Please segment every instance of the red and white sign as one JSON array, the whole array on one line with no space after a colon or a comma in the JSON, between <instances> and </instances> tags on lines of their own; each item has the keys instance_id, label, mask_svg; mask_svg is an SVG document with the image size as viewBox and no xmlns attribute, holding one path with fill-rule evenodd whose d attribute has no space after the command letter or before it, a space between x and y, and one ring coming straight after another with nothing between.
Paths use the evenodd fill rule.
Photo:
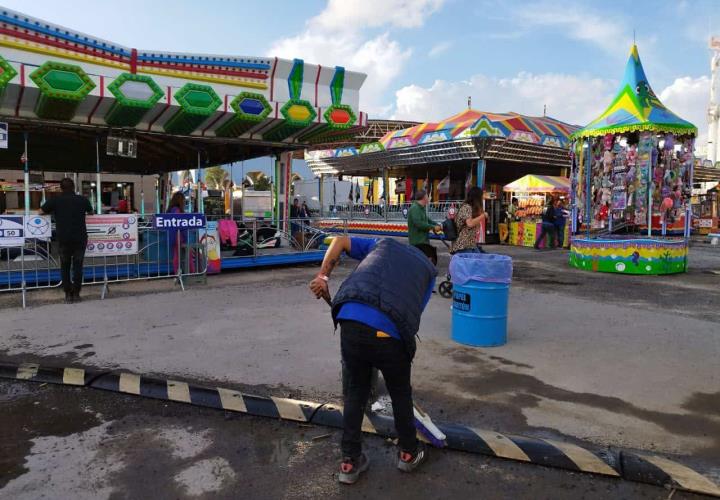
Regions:
<instances>
[{"instance_id":1,"label":"red and white sign","mask_svg":"<svg viewBox=\"0 0 720 500\"><path fill-rule=\"evenodd\" d=\"M138 224L137 217L132 214L125 215L117 214L109 215L94 215L86 217L86 221L88 236L88 241L86 249L86 256L92 257L107 256L132 255L138 253Z\"/></svg>"}]
</instances>

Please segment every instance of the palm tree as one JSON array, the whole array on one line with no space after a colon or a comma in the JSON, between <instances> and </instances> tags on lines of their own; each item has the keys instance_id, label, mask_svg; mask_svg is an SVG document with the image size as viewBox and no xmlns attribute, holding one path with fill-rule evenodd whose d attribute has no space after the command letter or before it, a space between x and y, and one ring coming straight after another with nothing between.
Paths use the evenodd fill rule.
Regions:
<instances>
[{"instance_id":1,"label":"palm tree","mask_svg":"<svg viewBox=\"0 0 720 500\"><path fill-rule=\"evenodd\" d=\"M213 166L215 167L210 167L205 170L205 180L207 184L215 189L222 189L224 183L229 177L229 173L220 166Z\"/></svg>"}]
</instances>

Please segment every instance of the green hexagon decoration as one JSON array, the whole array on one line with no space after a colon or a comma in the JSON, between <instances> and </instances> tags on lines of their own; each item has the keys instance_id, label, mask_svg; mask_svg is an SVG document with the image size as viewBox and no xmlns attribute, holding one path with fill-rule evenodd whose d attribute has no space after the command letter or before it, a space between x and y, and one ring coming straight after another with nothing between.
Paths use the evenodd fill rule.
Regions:
<instances>
[{"instance_id":1,"label":"green hexagon decoration","mask_svg":"<svg viewBox=\"0 0 720 500\"><path fill-rule=\"evenodd\" d=\"M334 104L327 108L323 115L330 129L341 130L350 128L356 123L357 118L354 112L350 106L343 104Z\"/></svg>"},{"instance_id":2,"label":"green hexagon decoration","mask_svg":"<svg viewBox=\"0 0 720 500\"><path fill-rule=\"evenodd\" d=\"M17 71L0 55L0 97L4 91L11 80L17 75Z\"/></svg>"},{"instance_id":3,"label":"green hexagon decoration","mask_svg":"<svg viewBox=\"0 0 720 500\"><path fill-rule=\"evenodd\" d=\"M291 99L279 110L286 120L262 135L265 140L280 141L296 133L312 124L317 116L316 111L307 100L297 99Z\"/></svg>"},{"instance_id":4,"label":"green hexagon decoration","mask_svg":"<svg viewBox=\"0 0 720 500\"><path fill-rule=\"evenodd\" d=\"M262 94L249 92L242 92L234 98L230 105L236 113L216 130L216 135L223 137L238 137L257 124L265 120L272 110L271 106Z\"/></svg>"},{"instance_id":5,"label":"green hexagon decoration","mask_svg":"<svg viewBox=\"0 0 720 500\"><path fill-rule=\"evenodd\" d=\"M222 103L221 100L211 86L191 83L187 83L180 90L176 92L175 97L181 107L168 121L164 126L164 130L169 133L186 135L191 133L212 115Z\"/></svg>"},{"instance_id":6,"label":"green hexagon decoration","mask_svg":"<svg viewBox=\"0 0 720 500\"><path fill-rule=\"evenodd\" d=\"M30 78L38 87L40 95L35 108L35 112L38 117L51 119L68 120L73 118L79 105L96 86L90 78L79 66L52 61L48 61L30 74Z\"/></svg>"},{"instance_id":7,"label":"green hexagon decoration","mask_svg":"<svg viewBox=\"0 0 720 500\"><path fill-rule=\"evenodd\" d=\"M123 73L108 86L108 90L115 96L115 101L105 116L106 123L112 126L118 126L135 127L155 104L163 97L164 93L151 77L142 75Z\"/></svg>"},{"instance_id":8,"label":"green hexagon decoration","mask_svg":"<svg viewBox=\"0 0 720 500\"><path fill-rule=\"evenodd\" d=\"M285 118L288 125L302 128L308 126L317 117L317 113L310 103L306 100L298 99L291 99L281 108L280 112Z\"/></svg>"}]
</instances>

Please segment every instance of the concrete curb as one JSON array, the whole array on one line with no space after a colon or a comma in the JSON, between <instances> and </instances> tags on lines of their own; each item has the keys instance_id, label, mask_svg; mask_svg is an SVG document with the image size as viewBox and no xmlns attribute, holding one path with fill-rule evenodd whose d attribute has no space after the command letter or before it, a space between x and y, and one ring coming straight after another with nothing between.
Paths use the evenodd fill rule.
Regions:
<instances>
[{"instance_id":1,"label":"concrete curb","mask_svg":"<svg viewBox=\"0 0 720 500\"><path fill-rule=\"evenodd\" d=\"M458 425L440 424L439 428L447 435L447 448L496 457L581 472L621 478L631 481L670 487L720 498L720 488L710 479L682 464L659 456L629 451L604 450L598 453L568 442L505 434ZM157 379L126 372L95 372L79 368L40 367L36 364L9 365L0 363L0 378L86 387L139 396L182 403L263 417L275 418L338 428L342 428L342 408L333 404L324 404L285 398L256 396L225 388L196 386L182 381ZM372 414L366 416L363 425L363 432L388 437L395 437L393 418Z\"/></svg>"}]
</instances>

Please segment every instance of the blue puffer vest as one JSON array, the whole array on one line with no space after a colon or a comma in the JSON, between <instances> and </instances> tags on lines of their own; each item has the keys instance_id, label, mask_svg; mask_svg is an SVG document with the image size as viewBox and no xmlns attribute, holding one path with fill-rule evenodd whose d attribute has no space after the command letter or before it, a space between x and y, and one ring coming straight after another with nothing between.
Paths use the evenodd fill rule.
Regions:
<instances>
[{"instance_id":1,"label":"blue puffer vest","mask_svg":"<svg viewBox=\"0 0 720 500\"><path fill-rule=\"evenodd\" d=\"M332 313L333 319L337 326L337 316L342 305L347 302L358 302L371 306L384 313L395 325L402 338L414 354L415 336L418 332L426 294L432 280L437 274L436 269L425 255L418 249L391 239L381 239L376 246L359 264L355 270L342 284L333 301Z\"/></svg>"}]
</instances>

